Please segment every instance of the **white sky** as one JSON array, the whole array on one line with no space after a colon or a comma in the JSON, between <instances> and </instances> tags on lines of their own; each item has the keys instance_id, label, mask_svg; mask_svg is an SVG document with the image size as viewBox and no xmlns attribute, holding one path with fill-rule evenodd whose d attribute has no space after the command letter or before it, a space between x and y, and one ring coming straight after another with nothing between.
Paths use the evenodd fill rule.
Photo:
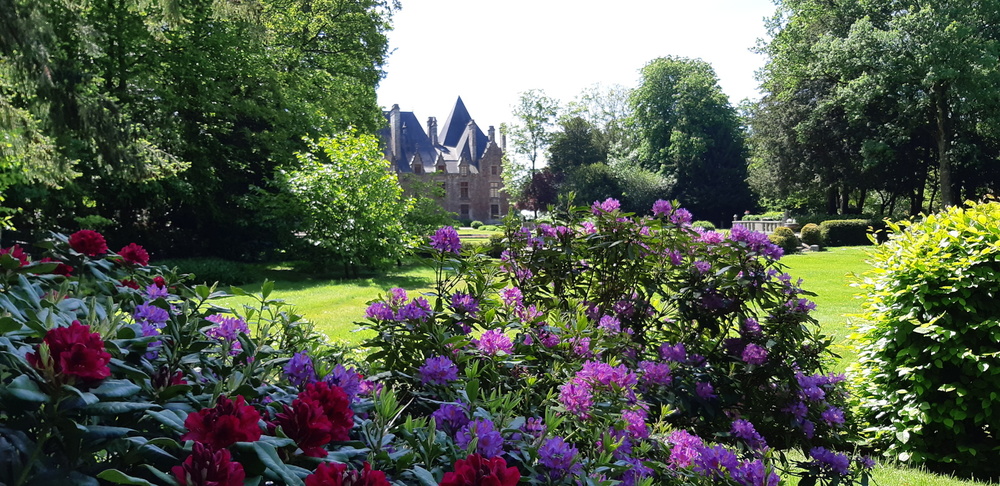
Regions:
<instances>
[{"instance_id":1,"label":"white sky","mask_svg":"<svg viewBox=\"0 0 1000 486\"><path fill-rule=\"evenodd\" d=\"M772 0L621 0L597 2L590 0L405 0L393 19L394 30L389 33L391 54L385 67L387 73L378 90L378 101L384 109L398 103L403 111L413 111L423 125L429 116L436 116L442 124L459 95L482 130L510 120L511 107L523 90L541 89L564 104L592 84L620 84L630 88L638 84L640 68L654 58L671 55L703 59L714 67L722 88L734 106L745 98L758 98L755 73L764 63L763 57L749 51L766 33L764 19L776 11Z\"/></svg>"}]
</instances>

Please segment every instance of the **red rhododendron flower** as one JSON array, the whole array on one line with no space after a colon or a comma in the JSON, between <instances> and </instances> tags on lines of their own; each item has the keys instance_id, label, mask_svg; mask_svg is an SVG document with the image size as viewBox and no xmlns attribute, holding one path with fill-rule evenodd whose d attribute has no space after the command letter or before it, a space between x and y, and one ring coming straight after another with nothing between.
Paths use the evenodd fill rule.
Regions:
<instances>
[{"instance_id":1,"label":"red rhododendron flower","mask_svg":"<svg viewBox=\"0 0 1000 486\"><path fill-rule=\"evenodd\" d=\"M147 251L141 246L135 243L131 243L119 250L118 255L122 257L126 263L144 266L148 265L149 261L149 256Z\"/></svg>"},{"instance_id":2,"label":"red rhododendron flower","mask_svg":"<svg viewBox=\"0 0 1000 486\"><path fill-rule=\"evenodd\" d=\"M26 266L29 262L29 257L19 245L16 244L12 246L13 247L0 249L0 255L9 254L13 258L20 262L20 266Z\"/></svg>"},{"instance_id":3,"label":"red rhododendron flower","mask_svg":"<svg viewBox=\"0 0 1000 486\"><path fill-rule=\"evenodd\" d=\"M314 400L304 399L295 399L291 407L285 406L284 412L277 415L274 425L281 427L285 435L295 441L298 447L302 449L305 455L313 457L327 457L327 452L324 446L331 442L332 438L331 432L333 427L326 415L322 405Z\"/></svg>"},{"instance_id":4,"label":"red rhododendron flower","mask_svg":"<svg viewBox=\"0 0 1000 486\"><path fill-rule=\"evenodd\" d=\"M129 288L138 290L140 287L138 283L134 280L130 279L121 279L120 282L121 286Z\"/></svg>"},{"instance_id":5,"label":"red rhododendron flower","mask_svg":"<svg viewBox=\"0 0 1000 486\"><path fill-rule=\"evenodd\" d=\"M46 257L39 261L43 263L52 262L58 262L58 264L51 274L61 275L67 277L71 276L73 269L73 267L62 262L58 260Z\"/></svg>"},{"instance_id":6,"label":"red rhododendron flower","mask_svg":"<svg viewBox=\"0 0 1000 486\"><path fill-rule=\"evenodd\" d=\"M69 244L72 249L85 255L92 256L97 256L106 253L108 250L105 238L98 232L90 230L81 230L69 236Z\"/></svg>"},{"instance_id":7,"label":"red rhododendron flower","mask_svg":"<svg viewBox=\"0 0 1000 486\"><path fill-rule=\"evenodd\" d=\"M305 486L390 486L383 471L372 470L369 463L365 462L363 471L348 470L346 465L337 463L322 463L317 467L316 471L305 478Z\"/></svg>"},{"instance_id":8,"label":"red rhododendron flower","mask_svg":"<svg viewBox=\"0 0 1000 486\"><path fill-rule=\"evenodd\" d=\"M521 476L519 470L515 467L507 467L506 462L502 457L486 458L478 454L473 454L464 459L457 460L454 466L455 472L446 472L439 486L513 486L517 484Z\"/></svg>"},{"instance_id":9,"label":"red rhododendron flower","mask_svg":"<svg viewBox=\"0 0 1000 486\"><path fill-rule=\"evenodd\" d=\"M71 326L53 328L46 333L42 345L48 347L47 355L44 359L39 347L36 352L27 354L26 358L31 365L40 370L51 370L58 383L72 383L79 379L85 382L101 380L111 375L108 365L112 356L105 350L105 344L99 333L90 333L90 327L74 320Z\"/></svg>"},{"instance_id":10,"label":"red rhododendron flower","mask_svg":"<svg viewBox=\"0 0 1000 486\"><path fill-rule=\"evenodd\" d=\"M353 411L350 407L350 401L345 392L341 387L323 382L318 382L307 385L304 391L299 394L299 399L315 401L323 407L324 413L331 423L331 436L333 441L344 441L349 440L349 433L354 424Z\"/></svg>"},{"instance_id":11,"label":"red rhododendron flower","mask_svg":"<svg viewBox=\"0 0 1000 486\"><path fill-rule=\"evenodd\" d=\"M257 410L251 406L246 404L243 396L237 396L235 401L224 396L220 396L215 407L203 409L186 417L185 425L189 432L181 436L181 440L191 440L203 443L214 450L223 449L237 442L252 442L257 440L263 435L259 426L260 416Z\"/></svg>"},{"instance_id":12,"label":"red rhododendron flower","mask_svg":"<svg viewBox=\"0 0 1000 486\"><path fill-rule=\"evenodd\" d=\"M245 472L240 462L233 462L230 452L225 449L214 451L200 443L194 443L192 455L187 458L182 465L173 467L171 471L181 486L243 486L245 478Z\"/></svg>"},{"instance_id":13,"label":"red rhododendron flower","mask_svg":"<svg viewBox=\"0 0 1000 486\"><path fill-rule=\"evenodd\" d=\"M163 288L166 284L165 278L161 276L157 276L153 278L153 283L159 288Z\"/></svg>"}]
</instances>

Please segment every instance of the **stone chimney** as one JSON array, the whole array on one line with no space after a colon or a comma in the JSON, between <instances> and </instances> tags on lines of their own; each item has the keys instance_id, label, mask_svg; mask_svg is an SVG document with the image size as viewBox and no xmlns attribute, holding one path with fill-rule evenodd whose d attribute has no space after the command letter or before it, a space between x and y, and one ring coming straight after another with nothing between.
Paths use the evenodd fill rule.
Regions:
<instances>
[{"instance_id":1,"label":"stone chimney","mask_svg":"<svg viewBox=\"0 0 1000 486\"><path fill-rule=\"evenodd\" d=\"M398 161L402 156L402 128L399 104L393 104L390 110L390 137L391 151L393 162Z\"/></svg>"},{"instance_id":2,"label":"stone chimney","mask_svg":"<svg viewBox=\"0 0 1000 486\"><path fill-rule=\"evenodd\" d=\"M430 138L431 146L438 146L438 130L436 117L429 117L427 122L428 130L428 134Z\"/></svg>"},{"instance_id":3,"label":"stone chimney","mask_svg":"<svg viewBox=\"0 0 1000 486\"><path fill-rule=\"evenodd\" d=\"M467 126L468 133L469 137L470 156L472 160L478 160L478 153L476 144L477 142L476 138L477 126L474 120L470 120Z\"/></svg>"},{"instance_id":4,"label":"stone chimney","mask_svg":"<svg viewBox=\"0 0 1000 486\"><path fill-rule=\"evenodd\" d=\"M489 142L494 143L496 143L495 134L495 129L492 125L488 127L488 136Z\"/></svg>"}]
</instances>

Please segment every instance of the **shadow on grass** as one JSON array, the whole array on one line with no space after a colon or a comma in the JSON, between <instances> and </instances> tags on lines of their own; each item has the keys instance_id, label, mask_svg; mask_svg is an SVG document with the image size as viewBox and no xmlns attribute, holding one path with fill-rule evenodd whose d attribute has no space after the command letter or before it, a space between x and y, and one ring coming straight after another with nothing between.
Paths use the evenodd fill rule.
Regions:
<instances>
[{"instance_id":1,"label":"shadow on grass","mask_svg":"<svg viewBox=\"0 0 1000 486\"><path fill-rule=\"evenodd\" d=\"M433 278L404 274L408 272L414 272L427 267L412 264L394 268L387 273L373 271L365 272L357 278L344 278L342 274L337 272L327 273L317 273L309 272L296 268L289 268L267 269L260 271L258 282L241 286L246 291L257 291L265 278L275 282L275 289L285 291L300 291L337 284L348 284L360 287L367 287L376 288L386 291L395 286L409 290L428 287L433 285Z\"/></svg>"}]
</instances>

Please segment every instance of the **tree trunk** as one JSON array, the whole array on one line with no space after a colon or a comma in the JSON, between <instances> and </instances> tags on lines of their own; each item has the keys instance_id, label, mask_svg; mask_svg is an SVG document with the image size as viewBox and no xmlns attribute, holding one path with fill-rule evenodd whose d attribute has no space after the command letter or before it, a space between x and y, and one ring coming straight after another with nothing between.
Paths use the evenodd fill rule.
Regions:
<instances>
[{"instance_id":1,"label":"tree trunk","mask_svg":"<svg viewBox=\"0 0 1000 486\"><path fill-rule=\"evenodd\" d=\"M932 95L934 99L937 130L935 136L938 152L940 193L943 206L947 207L958 204L953 188L949 145L948 120L950 116L947 101L947 85L935 84L932 88Z\"/></svg>"},{"instance_id":2,"label":"tree trunk","mask_svg":"<svg viewBox=\"0 0 1000 486\"><path fill-rule=\"evenodd\" d=\"M838 190L836 186L830 186L827 191L827 205L826 214L831 215L837 214Z\"/></svg>"}]
</instances>

